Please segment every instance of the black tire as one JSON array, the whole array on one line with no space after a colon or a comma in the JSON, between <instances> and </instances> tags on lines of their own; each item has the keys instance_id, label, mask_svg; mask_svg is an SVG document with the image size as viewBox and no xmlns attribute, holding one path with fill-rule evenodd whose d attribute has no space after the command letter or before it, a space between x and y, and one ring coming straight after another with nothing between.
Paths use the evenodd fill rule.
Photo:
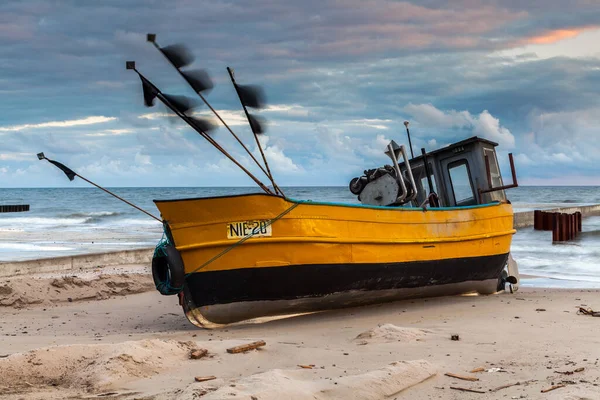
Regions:
<instances>
[{"instance_id":1,"label":"black tire","mask_svg":"<svg viewBox=\"0 0 600 400\"><path fill-rule=\"evenodd\" d=\"M154 282L157 289L162 295L174 295L179 293L183 288L185 280L185 274L183 262L180 254L174 246L170 245L166 245L164 248L164 254L154 257L152 261L152 273Z\"/></svg>"}]
</instances>

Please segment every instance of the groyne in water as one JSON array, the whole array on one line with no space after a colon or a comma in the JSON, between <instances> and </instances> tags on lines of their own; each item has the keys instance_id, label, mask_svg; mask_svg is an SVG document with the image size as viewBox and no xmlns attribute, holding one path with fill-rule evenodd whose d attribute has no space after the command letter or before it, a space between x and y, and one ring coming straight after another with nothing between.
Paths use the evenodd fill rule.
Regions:
<instances>
[{"instance_id":1,"label":"groyne in water","mask_svg":"<svg viewBox=\"0 0 600 400\"><path fill-rule=\"evenodd\" d=\"M557 212L561 213L570 214L577 212L581 213L583 218L593 215L600 215L600 203L595 205L577 206L567 207L563 207L548 209L543 209L543 211L548 212ZM514 228L518 229L521 228L529 227L534 225L534 212L532 209L531 211L515 212L514 217Z\"/></svg>"},{"instance_id":2,"label":"groyne in water","mask_svg":"<svg viewBox=\"0 0 600 400\"><path fill-rule=\"evenodd\" d=\"M141 248L130 250L87 254L47 258L33 260L0 262L0 277L56 272L67 273L104 267L115 266L149 264L152 258L154 248ZM581 212L582 216L600 215L600 204L595 205L579 206L544 209L544 211L551 212L572 213ZM516 229L529 227L534 225L534 211L515 212L514 219L514 225Z\"/></svg>"}]
</instances>

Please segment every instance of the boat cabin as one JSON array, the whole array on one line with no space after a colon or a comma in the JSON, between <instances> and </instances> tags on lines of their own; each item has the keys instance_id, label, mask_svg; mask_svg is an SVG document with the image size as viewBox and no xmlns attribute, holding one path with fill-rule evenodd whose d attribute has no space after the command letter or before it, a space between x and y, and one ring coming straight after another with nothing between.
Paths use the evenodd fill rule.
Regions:
<instances>
[{"instance_id":1,"label":"boat cabin","mask_svg":"<svg viewBox=\"0 0 600 400\"><path fill-rule=\"evenodd\" d=\"M386 206L411 206L420 207L426 205L438 207L470 206L498 201L506 201L505 189L517 186L512 155L509 155L514 183L505 187L501 174L495 149L498 144L489 140L477 137L467 139L427 153L423 148L420 156L408 159L404 146L399 146L393 140L385 153L391 158L394 165L366 171L362 177L353 179L350 185L351 192L358 195L360 201L364 204ZM396 179L400 175L403 179ZM405 161L400 161L401 156Z\"/></svg>"},{"instance_id":2,"label":"boat cabin","mask_svg":"<svg viewBox=\"0 0 600 400\"><path fill-rule=\"evenodd\" d=\"M427 159L429 173L432 181L433 189L437 196L441 206L465 206L490 203L496 201L506 201L505 189L499 189L504 186L495 149L498 144L489 140L477 137L472 137L426 154L414 158L409 161L416 185L417 195L412 205L420 205L426 200L430 190L424 165L424 158ZM488 178L488 168L492 188L499 188L493 192L479 193L490 189ZM404 172L407 166L403 162L400 167Z\"/></svg>"}]
</instances>

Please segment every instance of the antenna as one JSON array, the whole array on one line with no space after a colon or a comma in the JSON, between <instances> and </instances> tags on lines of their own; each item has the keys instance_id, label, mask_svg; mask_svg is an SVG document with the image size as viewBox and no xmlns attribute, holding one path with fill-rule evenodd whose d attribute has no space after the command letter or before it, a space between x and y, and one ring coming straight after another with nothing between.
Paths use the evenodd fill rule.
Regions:
<instances>
[{"instance_id":1,"label":"antenna","mask_svg":"<svg viewBox=\"0 0 600 400\"><path fill-rule=\"evenodd\" d=\"M414 158L413 150L412 145L410 134L408 126L409 126L409 121L404 121L404 125L405 125L408 138L410 151L411 153L411 158Z\"/></svg>"}]
</instances>

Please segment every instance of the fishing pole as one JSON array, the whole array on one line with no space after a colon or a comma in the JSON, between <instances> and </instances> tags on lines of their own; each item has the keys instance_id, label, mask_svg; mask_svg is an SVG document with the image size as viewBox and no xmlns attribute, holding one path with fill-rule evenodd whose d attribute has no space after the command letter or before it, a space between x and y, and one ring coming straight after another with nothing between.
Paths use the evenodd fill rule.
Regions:
<instances>
[{"instance_id":1,"label":"fishing pole","mask_svg":"<svg viewBox=\"0 0 600 400\"><path fill-rule=\"evenodd\" d=\"M45 156L43 152L37 154L38 160L46 160L57 167L63 171L70 181L73 181L76 176L94 186L100 189L116 198L121 201L142 212L161 223L162 223L162 220L141 208L106 189L78 174L63 164L59 162L50 159Z\"/></svg>"},{"instance_id":2,"label":"fishing pole","mask_svg":"<svg viewBox=\"0 0 600 400\"><path fill-rule=\"evenodd\" d=\"M167 95L163 93L151 82L137 70L133 61L126 62L126 68L132 70L137 73L141 80L143 85L144 96L146 104L151 106L154 98L157 98L205 139L224 155L234 163L252 179L258 184L260 188L268 194L273 194L270 190L249 171L234 158L211 137L205 132L206 128L205 122L197 118L191 117L185 114L192 106L184 103L185 97L179 99L175 96Z\"/></svg>"},{"instance_id":3,"label":"fishing pole","mask_svg":"<svg viewBox=\"0 0 600 400\"><path fill-rule=\"evenodd\" d=\"M263 128L258 120L253 116L249 114L246 106L246 102L251 99L253 102L248 105L254 108L262 108L262 103L261 94L256 88L250 87L241 87L236 83L233 70L229 67L226 67L232 82L243 108L245 114L250 126L258 148L265 164L268 174L268 176L276 190L278 190L268 164L261 145L258 138L258 134L263 133Z\"/></svg>"},{"instance_id":4,"label":"fishing pole","mask_svg":"<svg viewBox=\"0 0 600 400\"><path fill-rule=\"evenodd\" d=\"M210 104L201 92L211 89L213 85L208 75L202 70L186 71L182 71L181 67L188 65L193 61L193 57L183 46L177 45L173 45L164 47L160 47L156 41L156 34L148 34L147 35L147 41L153 44L156 49L160 51L163 55L197 94L204 103L209 108L247 153L261 170L271 181L275 190L283 195L282 191L275 183L272 177L259 162L252 153L233 131L214 108Z\"/></svg>"}]
</instances>

